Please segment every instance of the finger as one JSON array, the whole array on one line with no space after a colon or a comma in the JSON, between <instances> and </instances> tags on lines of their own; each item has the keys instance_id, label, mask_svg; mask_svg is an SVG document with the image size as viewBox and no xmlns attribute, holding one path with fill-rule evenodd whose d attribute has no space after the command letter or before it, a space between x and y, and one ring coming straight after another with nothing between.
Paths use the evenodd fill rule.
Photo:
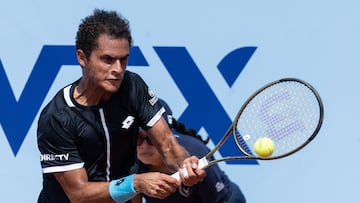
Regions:
<instances>
[{"instance_id":1,"label":"finger","mask_svg":"<svg viewBox=\"0 0 360 203\"><path fill-rule=\"evenodd\" d=\"M176 191L177 187L177 185L169 184L165 184L161 185L162 189L160 191L160 195L163 197L161 198L165 198L167 197Z\"/></svg>"},{"instance_id":2,"label":"finger","mask_svg":"<svg viewBox=\"0 0 360 203\"><path fill-rule=\"evenodd\" d=\"M194 168L194 170L198 168L198 163L199 159L197 157L193 156L192 156L188 158L185 163L190 163L192 168L193 170Z\"/></svg>"},{"instance_id":3,"label":"finger","mask_svg":"<svg viewBox=\"0 0 360 203\"><path fill-rule=\"evenodd\" d=\"M163 185L162 184L162 189L168 193L170 194L176 191L176 189L180 186L176 183L177 184L174 184L170 182L167 183Z\"/></svg>"},{"instance_id":4,"label":"finger","mask_svg":"<svg viewBox=\"0 0 360 203\"><path fill-rule=\"evenodd\" d=\"M197 163L191 162L189 163L187 163L186 168L188 175L189 178L193 178L197 176L198 175L194 172L197 168Z\"/></svg>"},{"instance_id":5,"label":"finger","mask_svg":"<svg viewBox=\"0 0 360 203\"><path fill-rule=\"evenodd\" d=\"M183 171L182 172L182 174L184 178L188 178L189 176L188 172L186 168L186 164L185 167L179 170Z\"/></svg>"},{"instance_id":6,"label":"finger","mask_svg":"<svg viewBox=\"0 0 360 203\"><path fill-rule=\"evenodd\" d=\"M193 171L196 173L196 174L199 180L199 181L203 181L203 180L206 176L207 174L205 170L206 169L201 169L199 168Z\"/></svg>"},{"instance_id":7,"label":"finger","mask_svg":"<svg viewBox=\"0 0 360 203\"><path fill-rule=\"evenodd\" d=\"M191 166L193 170L197 169L198 167L198 159L191 159Z\"/></svg>"},{"instance_id":8,"label":"finger","mask_svg":"<svg viewBox=\"0 0 360 203\"><path fill-rule=\"evenodd\" d=\"M168 196L166 191L161 190L157 192L156 198L160 199L164 199Z\"/></svg>"},{"instance_id":9,"label":"finger","mask_svg":"<svg viewBox=\"0 0 360 203\"><path fill-rule=\"evenodd\" d=\"M167 191L163 185L160 185L162 186L158 186L160 187L156 189L153 194L153 197L160 199L164 199L165 198L171 194L171 192Z\"/></svg>"},{"instance_id":10,"label":"finger","mask_svg":"<svg viewBox=\"0 0 360 203\"><path fill-rule=\"evenodd\" d=\"M191 163L187 163L185 167L184 167L182 171L183 171L183 174L186 170L186 174L184 174L184 179L183 183L188 186L194 185L195 184L199 181L197 177L197 175L198 174L194 173L194 168L193 170L192 165Z\"/></svg>"}]
</instances>

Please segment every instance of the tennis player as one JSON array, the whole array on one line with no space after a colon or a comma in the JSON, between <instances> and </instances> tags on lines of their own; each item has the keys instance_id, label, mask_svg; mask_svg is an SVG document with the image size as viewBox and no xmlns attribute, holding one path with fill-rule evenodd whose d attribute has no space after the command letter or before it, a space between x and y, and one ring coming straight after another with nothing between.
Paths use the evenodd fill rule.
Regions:
<instances>
[{"instance_id":1,"label":"tennis player","mask_svg":"<svg viewBox=\"0 0 360 203\"><path fill-rule=\"evenodd\" d=\"M176 203L245 203L245 198L239 187L233 182L232 182L220 167L216 164L206 169L207 175L203 181L190 187L183 185L174 193L164 199L158 199L145 194L141 194L147 203L163 203L167 202ZM172 112L166 102L160 99L161 104L162 103L166 110L163 116L168 123L169 127L175 130L175 136L179 143L186 148L189 153L198 157L202 157L210 151L206 144L208 140L204 141L193 129L189 128L172 117ZM140 131L137 141L137 155L139 162L139 173L159 171L170 175L171 173L162 161L161 156L150 139L149 139L147 131ZM142 202L142 198L138 197L132 201L137 203Z\"/></svg>"},{"instance_id":2,"label":"tennis player","mask_svg":"<svg viewBox=\"0 0 360 203\"><path fill-rule=\"evenodd\" d=\"M157 172L136 174L131 170L134 164L136 156L136 139L139 127L144 128L161 155L165 164L172 173L180 170L182 181L188 185L194 185L203 179L207 173L203 170L197 168L198 157L189 157L188 152L178 143L162 116L164 109L153 92L149 88L139 75L126 70L132 39L128 22L125 18L113 11L107 11L96 9L93 14L83 19L79 27L76 38L76 55L82 70L82 77L78 80L60 90L41 112L38 122L37 137L43 175L43 187L37 202L55 203L78 202L126 202L139 192L151 197L163 199L175 191L181 182L168 175ZM184 168L188 172L183 174Z\"/></svg>"}]
</instances>

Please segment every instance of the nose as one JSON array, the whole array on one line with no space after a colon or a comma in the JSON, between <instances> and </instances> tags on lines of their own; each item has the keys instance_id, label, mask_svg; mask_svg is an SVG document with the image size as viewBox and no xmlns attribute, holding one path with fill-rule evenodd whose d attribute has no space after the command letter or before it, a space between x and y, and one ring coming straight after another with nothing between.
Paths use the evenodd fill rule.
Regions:
<instances>
[{"instance_id":1,"label":"nose","mask_svg":"<svg viewBox=\"0 0 360 203\"><path fill-rule=\"evenodd\" d=\"M126 68L126 64L122 63L121 59L118 59L113 65L112 70L114 73L118 73L119 74L125 70Z\"/></svg>"},{"instance_id":2,"label":"nose","mask_svg":"<svg viewBox=\"0 0 360 203\"><path fill-rule=\"evenodd\" d=\"M126 64L122 63L123 62L119 59L117 60L113 63L111 68L111 72L110 74L117 78L118 78L125 72L126 68Z\"/></svg>"}]
</instances>

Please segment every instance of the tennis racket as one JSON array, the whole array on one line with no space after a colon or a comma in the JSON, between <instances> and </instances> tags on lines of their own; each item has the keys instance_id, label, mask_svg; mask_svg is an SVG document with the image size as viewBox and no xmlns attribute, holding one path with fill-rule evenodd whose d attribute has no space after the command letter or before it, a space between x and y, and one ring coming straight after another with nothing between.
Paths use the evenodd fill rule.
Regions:
<instances>
[{"instance_id":1,"label":"tennis racket","mask_svg":"<svg viewBox=\"0 0 360 203\"><path fill-rule=\"evenodd\" d=\"M205 168L222 161L250 159L267 160L272 160L286 157L299 151L313 140L320 130L323 120L324 109L322 101L319 94L313 86L302 80L294 78L285 78L270 83L257 90L243 105L237 114L232 124L218 143L208 154L199 160L198 167ZM212 158L214 154L225 142L232 134L238 149L242 152L242 156L229 156L214 160ZM259 139L264 137L269 138L273 143L275 147L272 153L266 157L257 155L254 148L255 142ZM180 180L179 172L175 172L172 176Z\"/></svg>"}]
</instances>

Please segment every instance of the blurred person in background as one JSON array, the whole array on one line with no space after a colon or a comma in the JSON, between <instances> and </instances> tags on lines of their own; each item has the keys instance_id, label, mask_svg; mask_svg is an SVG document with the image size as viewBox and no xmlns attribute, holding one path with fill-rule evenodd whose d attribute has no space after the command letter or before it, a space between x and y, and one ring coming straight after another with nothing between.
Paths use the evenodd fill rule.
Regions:
<instances>
[{"instance_id":1,"label":"blurred person in background","mask_svg":"<svg viewBox=\"0 0 360 203\"><path fill-rule=\"evenodd\" d=\"M138 203L145 199L147 203L185 203L183 202L190 203L245 203L246 201L244 196L239 187L229 179L225 172L216 164L205 169L207 174L207 175L203 181L192 186L187 186L183 185L174 193L164 199L159 199L151 197L145 194L138 195L133 201L134 203ZM165 108L163 115L169 126L174 132L175 137L178 141L190 154L201 158L207 154L210 150L206 145L210 139L203 140L202 138L194 129L188 128L182 123L177 121L172 115L172 111L164 100L160 99L159 100ZM154 146L146 131L140 129L137 142L138 173L151 172L157 171L168 174L172 174L164 164L159 153Z\"/></svg>"}]
</instances>

